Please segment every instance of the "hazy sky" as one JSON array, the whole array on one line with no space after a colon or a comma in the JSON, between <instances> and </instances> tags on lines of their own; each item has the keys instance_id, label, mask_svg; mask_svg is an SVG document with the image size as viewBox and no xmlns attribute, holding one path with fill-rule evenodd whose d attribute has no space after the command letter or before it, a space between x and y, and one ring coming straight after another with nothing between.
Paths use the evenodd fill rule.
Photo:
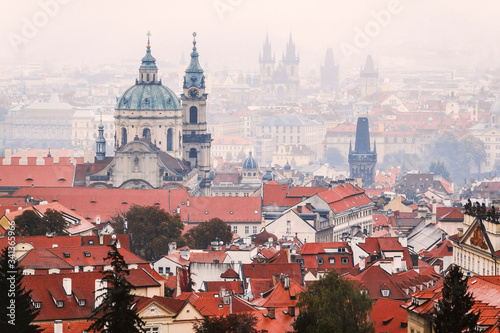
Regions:
<instances>
[{"instance_id":1,"label":"hazy sky","mask_svg":"<svg viewBox=\"0 0 500 333\"><path fill-rule=\"evenodd\" d=\"M17 58L19 45L25 45L27 58L73 63L81 63L93 66L104 63L119 63L123 60L140 60L145 51L146 33L150 29L153 55L160 60L178 63L183 51L187 59L191 50L192 32L196 31L202 66L219 67L226 65L231 69L256 70L265 35L268 31L276 57L280 59L291 31L301 58L301 68L317 68L323 61L327 47L333 48L336 61L343 65L359 66L367 54L373 54L375 60L401 52L418 53L437 48L448 50L471 51L485 58L499 58L500 28L498 15L500 2L492 0L419 1L415 0L329 0L307 1L283 0L141 0L3 0L0 16L0 58L4 64Z\"/></svg>"}]
</instances>

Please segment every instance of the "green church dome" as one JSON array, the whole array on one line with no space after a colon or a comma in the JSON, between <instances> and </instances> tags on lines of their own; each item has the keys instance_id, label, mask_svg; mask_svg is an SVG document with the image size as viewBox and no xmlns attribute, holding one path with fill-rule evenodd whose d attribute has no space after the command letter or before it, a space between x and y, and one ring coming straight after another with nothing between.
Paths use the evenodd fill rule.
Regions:
<instances>
[{"instance_id":1,"label":"green church dome","mask_svg":"<svg viewBox=\"0 0 500 333\"><path fill-rule=\"evenodd\" d=\"M123 110L177 110L181 109L180 101L173 91L161 84L138 83L128 89L127 89L119 99L117 103L116 109Z\"/></svg>"}]
</instances>

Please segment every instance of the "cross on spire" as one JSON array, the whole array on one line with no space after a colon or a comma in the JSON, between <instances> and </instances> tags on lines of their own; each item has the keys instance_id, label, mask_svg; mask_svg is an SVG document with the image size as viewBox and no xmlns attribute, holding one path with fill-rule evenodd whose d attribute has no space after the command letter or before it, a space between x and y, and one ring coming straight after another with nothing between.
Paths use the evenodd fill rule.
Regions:
<instances>
[{"instance_id":1,"label":"cross on spire","mask_svg":"<svg viewBox=\"0 0 500 333\"><path fill-rule=\"evenodd\" d=\"M149 30L146 35L147 35L148 39L147 46L148 50L150 47L150 38L151 34Z\"/></svg>"}]
</instances>

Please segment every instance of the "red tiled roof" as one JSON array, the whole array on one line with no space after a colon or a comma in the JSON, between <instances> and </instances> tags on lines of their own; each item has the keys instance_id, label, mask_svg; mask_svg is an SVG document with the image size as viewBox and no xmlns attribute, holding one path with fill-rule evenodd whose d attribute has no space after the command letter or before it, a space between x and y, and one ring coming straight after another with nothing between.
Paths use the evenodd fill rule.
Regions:
<instances>
[{"instance_id":1,"label":"red tiled roof","mask_svg":"<svg viewBox=\"0 0 500 333\"><path fill-rule=\"evenodd\" d=\"M342 212L351 208L366 205L372 203L371 199L368 198L363 189L349 183L346 183L335 187L330 190L318 193L317 195L325 201L330 207L334 213Z\"/></svg>"},{"instance_id":2,"label":"red tiled roof","mask_svg":"<svg viewBox=\"0 0 500 333\"><path fill-rule=\"evenodd\" d=\"M327 249L336 249L343 248L347 251L342 253L352 253L351 249L347 242L315 242L313 243L305 243L302 248L300 252L301 255L330 253L332 252L328 251L327 253Z\"/></svg>"},{"instance_id":3,"label":"red tiled roof","mask_svg":"<svg viewBox=\"0 0 500 333\"><path fill-rule=\"evenodd\" d=\"M69 188L36 188L22 188L15 192L14 196L24 196L29 195L37 199L44 199L51 202L55 196L61 204L87 219L94 222L98 216L102 222L108 221L120 211L127 211L133 204L145 206L157 205L174 215L179 207L182 222L199 223L205 222L215 217L227 222L261 222L261 197L191 197L185 189L151 189L147 190L125 189Z\"/></svg>"},{"instance_id":4,"label":"red tiled roof","mask_svg":"<svg viewBox=\"0 0 500 333\"><path fill-rule=\"evenodd\" d=\"M227 304L228 305L223 304L223 299L218 293L212 292L193 292L191 293L185 292L178 296L178 299L189 301L203 316L218 316L227 315L231 313L237 313L253 311L256 309L252 305L236 297L231 296L231 305Z\"/></svg>"},{"instance_id":5,"label":"red tiled roof","mask_svg":"<svg viewBox=\"0 0 500 333\"><path fill-rule=\"evenodd\" d=\"M185 300L159 296L147 297L139 296L135 296L135 300L136 304L135 308L137 312L139 312L153 303L157 303L166 308L175 314L177 314L182 308L186 302Z\"/></svg>"},{"instance_id":6,"label":"red tiled roof","mask_svg":"<svg viewBox=\"0 0 500 333\"><path fill-rule=\"evenodd\" d=\"M289 287L285 288L284 280L283 282L282 278L271 290L260 297L254 299L252 303L258 306L269 308L286 308L289 306L296 306L298 299L298 294L305 291L307 289L299 285L293 280L289 280Z\"/></svg>"},{"instance_id":7,"label":"red tiled roof","mask_svg":"<svg viewBox=\"0 0 500 333\"><path fill-rule=\"evenodd\" d=\"M30 186L43 187L53 186L62 187L72 187L75 167L74 165L62 165L58 164L54 165L4 165L0 164L0 187L32 187Z\"/></svg>"},{"instance_id":8,"label":"red tiled roof","mask_svg":"<svg viewBox=\"0 0 500 333\"><path fill-rule=\"evenodd\" d=\"M231 268L228 268L225 272L221 274L221 278L234 278L238 279L240 278L238 273Z\"/></svg>"},{"instance_id":9,"label":"red tiled roof","mask_svg":"<svg viewBox=\"0 0 500 333\"><path fill-rule=\"evenodd\" d=\"M28 252L20 258L20 263L24 269L44 270L55 269L65 270L72 271L74 268L74 266L68 263L50 250L46 248L34 248ZM36 272L37 275L41 272Z\"/></svg>"},{"instance_id":10,"label":"red tiled roof","mask_svg":"<svg viewBox=\"0 0 500 333\"><path fill-rule=\"evenodd\" d=\"M250 278L248 284L250 285L246 288L251 290L255 298L259 297L262 294L272 289L273 285L273 280L270 278Z\"/></svg>"},{"instance_id":11,"label":"red tiled roof","mask_svg":"<svg viewBox=\"0 0 500 333\"><path fill-rule=\"evenodd\" d=\"M279 263L266 263L264 264L243 264L242 266L243 274L244 278L272 278L274 273L278 275L283 274L288 275L290 279L294 279L298 284L303 285L303 279L300 264L298 263L289 263L285 264Z\"/></svg>"},{"instance_id":12,"label":"red tiled roof","mask_svg":"<svg viewBox=\"0 0 500 333\"><path fill-rule=\"evenodd\" d=\"M242 281L206 281L207 292L213 292L217 293L221 291L222 288L228 292L233 292L240 295L244 293L243 287L242 285Z\"/></svg>"},{"instance_id":13,"label":"red tiled roof","mask_svg":"<svg viewBox=\"0 0 500 333\"><path fill-rule=\"evenodd\" d=\"M370 314L370 319L374 324L376 332L404 333L408 331L407 324L407 318L408 314L406 310L399 307L405 302L390 299L380 298L373 304Z\"/></svg>"}]
</instances>

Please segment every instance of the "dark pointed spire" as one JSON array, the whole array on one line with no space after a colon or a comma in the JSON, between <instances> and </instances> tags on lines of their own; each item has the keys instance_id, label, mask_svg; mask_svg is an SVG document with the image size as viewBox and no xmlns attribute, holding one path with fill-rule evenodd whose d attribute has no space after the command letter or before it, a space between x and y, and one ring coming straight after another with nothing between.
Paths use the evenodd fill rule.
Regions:
<instances>
[{"instance_id":1,"label":"dark pointed spire","mask_svg":"<svg viewBox=\"0 0 500 333\"><path fill-rule=\"evenodd\" d=\"M299 60L299 58L297 54L296 56L295 44L293 40L291 32L290 31L289 40L286 47L286 54L283 59L284 63L291 64L298 64Z\"/></svg>"},{"instance_id":2,"label":"dark pointed spire","mask_svg":"<svg viewBox=\"0 0 500 333\"><path fill-rule=\"evenodd\" d=\"M274 63L275 58L274 57L272 54L272 49L271 45L269 41L268 33L266 31L266 37L265 42L263 46L263 50L262 57L259 57L260 62L265 63L270 63L268 62Z\"/></svg>"}]
</instances>

